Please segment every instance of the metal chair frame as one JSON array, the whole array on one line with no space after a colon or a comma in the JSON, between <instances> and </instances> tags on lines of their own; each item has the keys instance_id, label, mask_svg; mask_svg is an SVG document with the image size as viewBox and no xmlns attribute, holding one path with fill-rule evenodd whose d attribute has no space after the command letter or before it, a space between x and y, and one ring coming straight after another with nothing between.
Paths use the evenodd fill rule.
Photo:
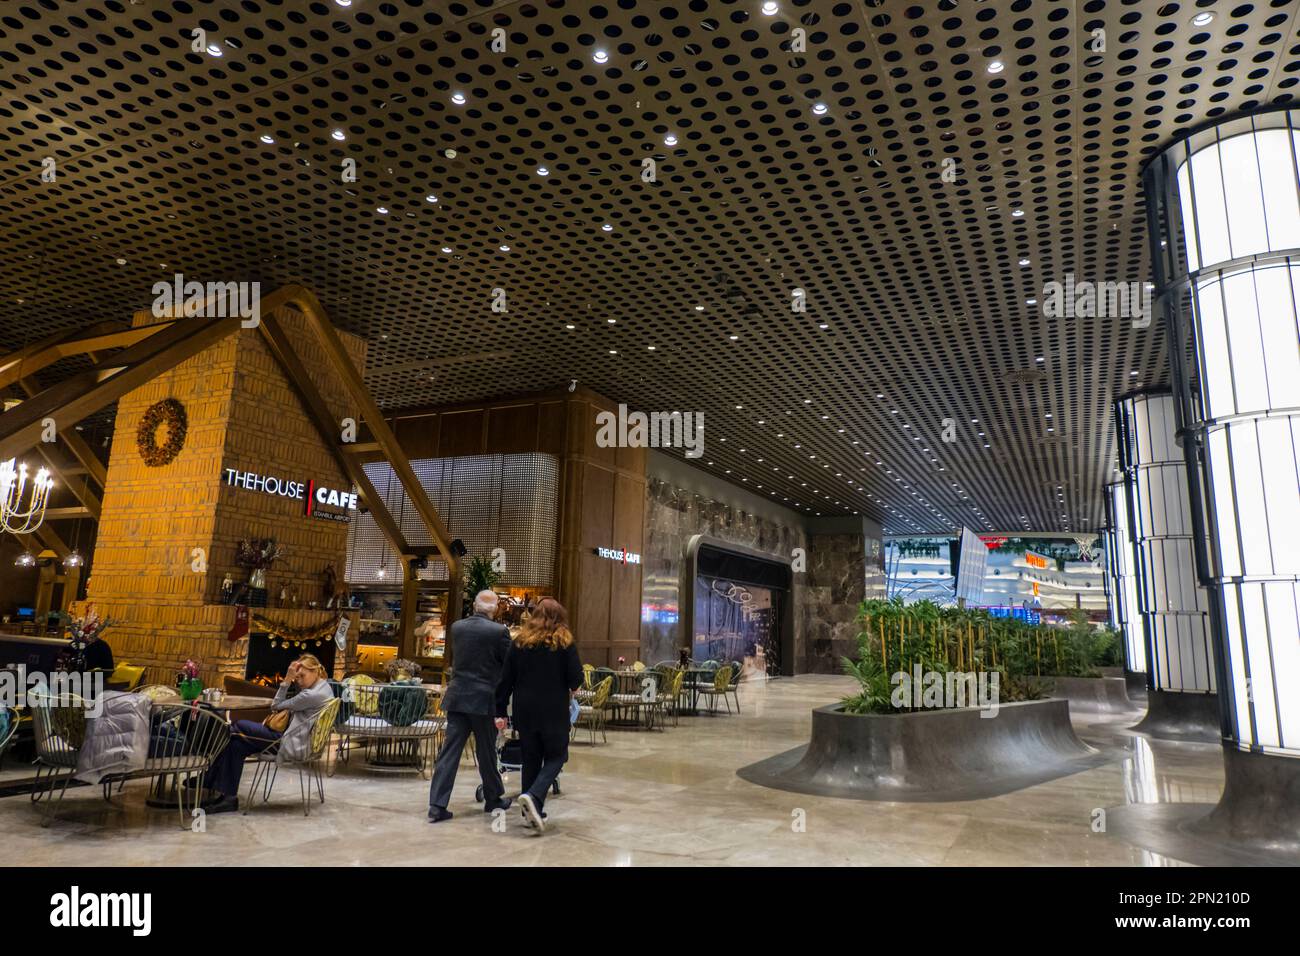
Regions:
<instances>
[{"instance_id":1,"label":"metal chair frame","mask_svg":"<svg viewBox=\"0 0 1300 956\"><path fill-rule=\"evenodd\" d=\"M415 770L427 780L445 732L446 720L441 711L441 696L426 685L363 683L351 685L340 699L352 705L352 712L339 720L335 729L339 736L335 762L347 765L354 743L366 749L366 765L368 769L390 772ZM399 693L422 690L425 695L422 711L409 723L391 724L381 713L381 698L390 687Z\"/></svg>"},{"instance_id":2,"label":"metal chair frame","mask_svg":"<svg viewBox=\"0 0 1300 956\"><path fill-rule=\"evenodd\" d=\"M576 737L578 725L585 722L590 735L590 743L595 746L595 733L598 728L601 732L603 742L608 742L605 724L605 718L609 707L608 700L613 684L613 677L607 677L596 684L597 685L585 694L586 702L579 698L579 715L571 730L571 738Z\"/></svg>"},{"instance_id":3,"label":"metal chair frame","mask_svg":"<svg viewBox=\"0 0 1300 956\"><path fill-rule=\"evenodd\" d=\"M321 762L326 753L334 731L341 702L337 697L327 703L314 719L311 740L311 747L307 757L301 760L279 760L280 740L275 741L267 748L255 755L256 768L249 788L248 797L241 810L246 815L253 804L259 782L263 783L263 802L268 803L281 765L295 767L298 771L304 816L310 816L312 781L321 804L325 801Z\"/></svg>"},{"instance_id":4,"label":"metal chair frame","mask_svg":"<svg viewBox=\"0 0 1300 956\"><path fill-rule=\"evenodd\" d=\"M191 704L154 704L150 713L150 726L178 721L184 727L176 752L146 758L140 769L124 773L107 774L100 781L103 798L111 801L113 784L119 784L119 793L126 781L134 779L154 779L160 796L169 780L175 793L181 829L187 829L195 811L201 807L202 786L184 787L185 780L204 774L229 742L229 726L216 714ZM74 695L62 695L57 699L36 696L31 705L37 754L37 773L31 794L33 805L45 801L41 826L50 825L76 772L78 758L85 739L87 702ZM187 788L193 799L186 799Z\"/></svg>"},{"instance_id":5,"label":"metal chair frame","mask_svg":"<svg viewBox=\"0 0 1300 956\"><path fill-rule=\"evenodd\" d=\"M731 707L727 696L732 674L732 665L723 665L714 672L714 680L712 686L700 686L697 692L699 696L711 698L710 713L716 714L716 699L721 696L730 714Z\"/></svg>"}]
</instances>

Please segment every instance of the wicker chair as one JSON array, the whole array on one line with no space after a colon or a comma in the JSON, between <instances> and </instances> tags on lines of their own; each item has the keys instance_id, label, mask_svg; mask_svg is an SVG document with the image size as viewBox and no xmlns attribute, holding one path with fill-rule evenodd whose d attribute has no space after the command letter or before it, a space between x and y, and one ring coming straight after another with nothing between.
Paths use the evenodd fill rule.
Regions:
<instances>
[{"instance_id":1,"label":"wicker chair","mask_svg":"<svg viewBox=\"0 0 1300 956\"><path fill-rule=\"evenodd\" d=\"M638 687L636 691L617 692L611 693L609 699L611 707L617 711L629 711L633 713L638 725L644 716L647 730L652 727L655 714L657 697L660 684L660 675L652 671L645 670L636 672L635 679Z\"/></svg>"},{"instance_id":2,"label":"wicker chair","mask_svg":"<svg viewBox=\"0 0 1300 956\"><path fill-rule=\"evenodd\" d=\"M313 780L320 803L324 803L324 786L321 771L321 761L326 753L338 716L341 700L336 697L327 703L315 718L310 741L310 748L306 758L299 760L279 761L279 740L256 756L256 768L242 812L246 815L255 798L259 782L263 783L263 803L268 802L280 766L295 767L298 771L304 816L309 816L311 803L311 785Z\"/></svg>"},{"instance_id":3,"label":"wicker chair","mask_svg":"<svg viewBox=\"0 0 1300 956\"><path fill-rule=\"evenodd\" d=\"M743 662L736 662L732 665L732 672L727 689L727 693L735 700L736 708L736 714L740 713L738 692L738 688L743 674Z\"/></svg>"},{"instance_id":4,"label":"wicker chair","mask_svg":"<svg viewBox=\"0 0 1300 956\"><path fill-rule=\"evenodd\" d=\"M659 666L656 669L661 678L656 703L660 715L672 714L675 727L679 725L679 699L682 693L684 685L685 672L682 668Z\"/></svg>"},{"instance_id":5,"label":"wicker chair","mask_svg":"<svg viewBox=\"0 0 1300 956\"><path fill-rule=\"evenodd\" d=\"M710 698L710 713L716 713L716 701L720 696L726 705L729 714L731 710L727 694L729 693L733 669L731 665L722 665L714 673L712 686L706 685L699 687L698 696Z\"/></svg>"},{"instance_id":6,"label":"wicker chair","mask_svg":"<svg viewBox=\"0 0 1300 956\"><path fill-rule=\"evenodd\" d=\"M605 722L613 681L613 677L605 677L588 694L585 701L580 700L578 721L572 726L571 737L576 736L578 725L585 724L590 733L591 743L595 745L595 733L598 728L601 732L602 740L607 742Z\"/></svg>"}]
</instances>

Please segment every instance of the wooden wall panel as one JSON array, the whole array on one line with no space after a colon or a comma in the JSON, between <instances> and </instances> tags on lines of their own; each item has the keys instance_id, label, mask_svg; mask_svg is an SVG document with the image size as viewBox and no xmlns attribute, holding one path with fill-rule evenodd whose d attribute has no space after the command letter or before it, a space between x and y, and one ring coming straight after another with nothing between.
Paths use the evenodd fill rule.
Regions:
<instances>
[{"instance_id":1,"label":"wooden wall panel","mask_svg":"<svg viewBox=\"0 0 1300 956\"><path fill-rule=\"evenodd\" d=\"M439 432L440 416L429 415L416 418L398 418L394 423L394 431L399 443L410 460L414 460L439 457Z\"/></svg>"},{"instance_id":2,"label":"wooden wall panel","mask_svg":"<svg viewBox=\"0 0 1300 956\"><path fill-rule=\"evenodd\" d=\"M611 568L609 598L610 604L609 625L610 653L615 658L621 654L630 661L638 659L640 644L640 611L642 588L642 564L620 564L606 559ZM644 517L645 479L618 473L614 480L611 545L644 555Z\"/></svg>"},{"instance_id":3,"label":"wooden wall panel","mask_svg":"<svg viewBox=\"0 0 1300 956\"><path fill-rule=\"evenodd\" d=\"M554 594L568 609L583 660L598 665L611 663L621 654L633 661L638 655L641 567L623 567L594 555L594 547L627 547L642 553L646 456L645 449L601 448L596 444L596 414L603 410L617 411L617 405L584 388L522 398L513 398L460 407L401 412L398 436L410 458L482 454L540 452L554 455L561 461L557 532L556 580ZM436 436L437 455L429 454L429 435Z\"/></svg>"},{"instance_id":4,"label":"wooden wall panel","mask_svg":"<svg viewBox=\"0 0 1300 956\"><path fill-rule=\"evenodd\" d=\"M543 400L538 403L537 450L554 454L561 457L565 454L566 404L559 400Z\"/></svg>"},{"instance_id":5,"label":"wooden wall panel","mask_svg":"<svg viewBox=\"0 0 1300 956\"><path fill-rule=\"evenodd\" d=\"M519 405L495 407L488 410L487 442L486 447L492 449L493 453L525 453L537 450L538 424L538 408L535 402Z\"/></svg>"},{"instance_id":6,"label":"wooden wall panel","mask_svg":"<svg viewBox=\"0 0 1300 956\"><path fill-rule=\"evenodd\" d=\"M484 438L485 412L481 409L472 409L467 411L451 412L441 415L438 457L474 456L486 453Z\"/></svg>"}]
</instances>

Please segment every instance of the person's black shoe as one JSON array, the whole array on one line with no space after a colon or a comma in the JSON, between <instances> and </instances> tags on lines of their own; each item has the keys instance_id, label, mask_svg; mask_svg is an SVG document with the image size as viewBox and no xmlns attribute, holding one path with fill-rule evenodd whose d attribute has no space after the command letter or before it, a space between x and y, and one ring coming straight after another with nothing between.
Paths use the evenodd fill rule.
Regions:
<instances>
[{"instance_id":1,"label":"person's black shoe","mask_svg":"<svg viewBox=\"0 0 1300 956\"><path fill-rule=\"evenodd\" d=\"M239 802L237 796L231 795L225 795L215 802L211 804L204 806L204 810L207 815L239 811Z\"/></svg>"},{"instance_id":2,"label":"person's black shoe","mask_svg":"<svg viewBox=\"0 0 1300 956\"><path fill-rule=\"evenodd\" d=\"M504 797L492 805L485 804L484 809L484 813L491 814L497 809L504 810L508 810L513 802L512 798Z\"/></svg>"},{"instance_id":3,"label":"person's black shoe","mask_svg":"<svg viewBox=\"0 0 1300 956\"><path fill-rule=\"evenodd\" d=\"M436 823L451 819L455 815L450 811L444 808L437 808L431 807L428 814L428 821L431 823Z\"/></svg>"}]
</instances>

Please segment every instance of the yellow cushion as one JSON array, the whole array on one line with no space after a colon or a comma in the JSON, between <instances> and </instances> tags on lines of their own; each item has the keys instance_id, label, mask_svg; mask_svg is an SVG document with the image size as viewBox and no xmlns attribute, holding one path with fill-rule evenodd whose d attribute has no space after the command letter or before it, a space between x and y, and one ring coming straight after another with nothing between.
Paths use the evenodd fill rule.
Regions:
<instances>
[{"instance_id":1,"label":"yellow cushion","mask_svg":"<svg viewBox=\"0 0 1300 956\"><path fill-rule=\"evenodd\" d=\"M118 663L106 682L111 683L125 683L128 690L135 688L142 679L145 672L145 666L136 666L123 663Z\"/></svg>"},{"instance_id":2,"label":"yellow cushion","mask_svg":"<svg viewBox=\"0 0 1300 956\"><path fill-rule=\"evenodd\" d=\"M363 674L358 674L343 680L344 685L351 685L354 713L363 716L375 716L378 712L379 691L363 689L376 683L373 678Z\"/></svg>"}]
</instances>

